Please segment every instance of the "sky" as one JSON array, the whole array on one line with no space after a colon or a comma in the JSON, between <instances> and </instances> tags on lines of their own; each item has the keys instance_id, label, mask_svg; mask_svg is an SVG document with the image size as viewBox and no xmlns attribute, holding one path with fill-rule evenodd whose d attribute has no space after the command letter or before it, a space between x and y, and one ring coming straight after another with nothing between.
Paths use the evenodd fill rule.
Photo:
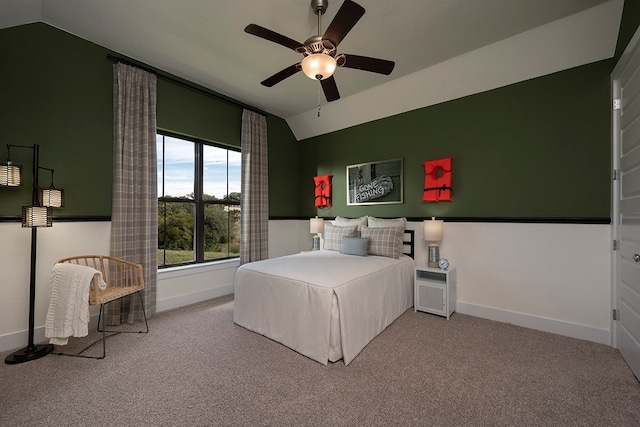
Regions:
<instances>
[{"instance_id":1,"label":"sky","mask_svg":"<svg viewBox=\"0 0 640 427\"><path fill-rule=\"evenodd\" d=\"M158 192L162 192L162 186L161 173L164 159L165 174L164 189L164 195L177 197L186 195L194 192L194 143L164 135L164 150L165 158L162 157L162 135L158 135L156 140L158 157ZM204 194L211 195L221 199L227 194L233 192L240 193L241 167L241 153L210 146L204 146ZM229 187L227 190L227 154L229 158Z\"/></svg>"}]
</instances>

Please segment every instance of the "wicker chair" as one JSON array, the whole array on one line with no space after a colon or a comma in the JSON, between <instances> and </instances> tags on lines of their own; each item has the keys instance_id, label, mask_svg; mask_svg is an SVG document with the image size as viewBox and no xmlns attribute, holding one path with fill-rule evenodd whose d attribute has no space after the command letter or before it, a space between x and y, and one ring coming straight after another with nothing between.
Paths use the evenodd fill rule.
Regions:
<instances>
[{"instance_id":1,"label":"wicker chair","mask_svg":"<svg viewBox=\"0 0 640 427\"><path fill-rule=\"evenodd\" d=\"M90 267L102 272L104 282L108 285L105 290L99 288L99 278L97 273L93 278L89 294L89 306L100 306L97 331L102 332L102 338L94 342L76 354L56 353L62 355L98 359L103 359L106 354L106 338L123 333L148 333L149 328L141 292L145 287L144 283L143 266L126 260L104 255L82 255L61 259L56 263L71 263ZM106 330L105 323L104 306L108 303L135 293L139 295L145 321L146 330L135 331L117 330ZM82 353L101 341L103 349L102 356L98 357L81 355ZM106 332L113 333L107 336Z\"/></svg>"}]
</instances>

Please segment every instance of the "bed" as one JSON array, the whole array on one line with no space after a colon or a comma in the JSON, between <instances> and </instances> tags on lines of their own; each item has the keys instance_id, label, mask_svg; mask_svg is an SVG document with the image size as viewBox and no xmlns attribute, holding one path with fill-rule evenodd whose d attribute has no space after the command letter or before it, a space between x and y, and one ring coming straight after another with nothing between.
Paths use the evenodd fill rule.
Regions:
<instances>
[{"instance_id":1,"label":"bed","mask_svg":"<svg viewBox=\"0 0 640 427\"><path fill-rule=\"evenodd\" d=\"M381 227L325 225L324 249L244 264L236 272L234 312L234 323L265 336L325 365L342 359L347 366L366 345L403 313L413 305L414 262L413 257L413 231L401 226L384 227L392 223L383 222ZM367 240L366 253L353 253L353 241L360 245L356 251L362 251ZM390 253L381 247L394 249Z\"/></svg>"}]
</instances>

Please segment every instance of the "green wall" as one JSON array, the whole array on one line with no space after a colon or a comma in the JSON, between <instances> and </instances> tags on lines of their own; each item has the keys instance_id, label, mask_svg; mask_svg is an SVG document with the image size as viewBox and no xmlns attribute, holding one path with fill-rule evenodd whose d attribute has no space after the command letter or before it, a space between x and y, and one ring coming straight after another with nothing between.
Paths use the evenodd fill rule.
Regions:
<instances>
[{"instance_id":1,"label":"green wall","mask_svg":"<svg viewBox=\"0 0 640 427\"><path fill-rule=\"evenodd\" d=\"M610 73L640 23L640 1L626 1L614 58L372 122L301 141L300 183L304 183L301 190L299 211L302 216L339 216L355 217L360 215L423 217L516 219L607 220L610 216L611 190L611 110ZM404 158L404 204L368 206L346 206L346 165L396 158ZM425 203L421 202L424 180L423 161L453 156L453 202ZM313 204L313 175L333 174L333 204L331 208L316 209Z\"/></svg>"},{"instance_id":2,"label":"green wall","mask_svg":"<svg viewBox=\"0 0 640 427\"><path fill-rule=\"evenodd\" d=\"M0 126L2 130L1 163L6 161L6 144L27 145L40 144L40 165L55 169L54 180L57 187L65 189L66 209L54 211L54 215L111 215L111 149L113 137L112 77L110 64L105 60L107 50L42 24L30 25L0 30L0 51L3 57L0 72L0 91L2 98L0 105ZM0 188L0 215L20 216L21 206L31 203L31 165L32 151L27 149L11 149L13 164L22 164L25 186L20 189ZM40 172L41 185L49 185L49 173Z\"/></svg>"},{"instance_id":3,"label":"green wall","mask_svg":"<svg viewBox=\"0 0 640 427\"><path fill-rule=\"evenodd\" d=\"M270 216L277 218L360 215L465 218L610 218L610 72L640 23L640 2L626 2L615 58L421 109L298 142L284 120L268 114ZM111 216L111 199L113 122L112 103L112 63L105 58L111 51L41 23L0 30L0 52L4 52L0 66L0 126L4 138L0 148L0 162L5 162L6 144L41 145L41 166L55 168L55 183L66 190L66 209L55 211L55 218L101 218ZM203 87L195 90L160 77L158 84L158 128L232 146L239 146L241 108L208 95ZM395 158L404 158L404 203L400 205L368 206L346 206L346 165ZM421 199L424 176L422 161L453 155L453 202L423 203ZM19 216L21 205L30 203L29 178L24 189L0 188L0 220ZM313 205L313 175L333 174L333 207L317 210ZM31 152L27 149L12 149L12 160L30 173ZM41 184L48 185L49 174L41 173Z\"/></svg>"},{"instance_id":4,"label":"green wall","mask_svg":"<svg viewBox=\"0 0 640 427\"><path fill-rule=\"evenodd\" d=\"M208 96L202 88L195 90L165 79L158 79L158 98L157 115L159 128L182 134L240 148L242 108L225 101ZM298 146L295 137L284 120L272 115L267 115L268 140L269 150L269 213L271 217L286 216L295 216L297 212L299 190L297 180Z\"/></svg>"},{"instance_id":5,"label":"green wall","mask_svg":"<svg viewBox=\"0 0 640 427\"><path fill-rule=\"evenodd\" d=\"M158 128L179 133L185 136L197 138L232 146L240 147L240 139L242 108L225 102L210 96L202 91L193 89L159 77L157 83L157 116Z\"/></svg>"},{"instance_id":6,"label":"green wall","mask_svg":"<svg viewBox=\"0 0 640 427\"><path fill-rule=\"evenodd\" d=\"M301 213L308 216L315 215L312 176L316 173L333 175L333 204L331 208L318 210L318 215L352 217L362 215L425 217L609 217L610 189L609 75L612 63L604 61L597 63L425 108L302 141L304 163L301 179L308 183L308 188L301 196ZM395 158L404 158L404 205L346 206L345 166L351 164ZM453 156L453 202L422 203L424 177L423 161Z\"/></svg>"},{"instance_id":7,"label":"green wall","mask_svg":"<svg viewBox=\"0 0 640 427\"><path fill-rule=\"evenodd\" d=\"M54 211L54 218L103 218L111 215L112 152L113 134L113 92L112 63L106 58L111 52L104 48L44 24L38 23L0 30L0 51L3 55L0 71L0 91L3 101L0 105L0 127L4 141L0 149L0 163L6 160L6 144L27 145L40 144L40 165L55 169L54 181L57 187L65 189L66 209ZM190 87L161 77L158 81L158 102L157 106L158 128L231 146L240 147L241 107L209 95L206 89ZM297 215L298 201L297 170L288 166L297 164L297 144L286 123L278 117L267 115L270 154L269 163L273 175L270 179L271 215ZM22 164L27 185L19 189L0 188L0 219L19 216L22 205L31 204L31 149L14 149L10 151L14 164ZM49 174L40 172L40 185L49 185Z\"/></svg>"},{"instance_id":8,"label":"green wall","mask_svg":"<svg viewBox=\"0 0 640 427\"><path fill-rule=\"evenodd\" d=\"M267 124L268 128L269 154L269 211L270 217L290 217L298 215L299 197L301 193L300 183L298 179L299 145L289 127L285 121L274 116L268 116Z\"/></svg>"},{"instance_id":9,"label":"green wall","mask_svg":"<svg viewBox=\"0 0 640 427\"><path fill-rule=\"evenodd\" d=\"M624 5L622 19L618 37L615 55L615 63L618 60L636 31L640 23L640 2L636 0L625 0Z\"/></svg>"}]
</instances>

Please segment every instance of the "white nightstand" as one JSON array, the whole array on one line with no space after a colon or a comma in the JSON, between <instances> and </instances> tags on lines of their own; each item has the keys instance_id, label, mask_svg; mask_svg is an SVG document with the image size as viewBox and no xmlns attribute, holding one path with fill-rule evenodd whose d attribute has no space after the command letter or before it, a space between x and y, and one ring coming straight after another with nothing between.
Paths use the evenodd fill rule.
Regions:
<instances>
[{"instance_id":1,"label":"white nightstand","mask_svg":"<svg viewBox=\"0 0 640 427\"><path fill-rule=\"evenodd\" d=\"M455 267L451 266L446 270L442 270L418 265L415 270L414 301L414 311L421 311L443 316L448 319L456 309L456 272Z\"/></svg>"}]
</instances>

